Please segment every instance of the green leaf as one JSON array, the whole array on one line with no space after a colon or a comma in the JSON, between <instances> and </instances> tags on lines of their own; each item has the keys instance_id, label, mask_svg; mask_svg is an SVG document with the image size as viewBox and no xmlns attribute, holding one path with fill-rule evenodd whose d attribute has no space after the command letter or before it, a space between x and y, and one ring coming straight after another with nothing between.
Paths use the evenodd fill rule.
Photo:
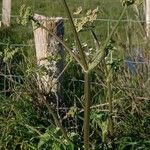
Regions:
<instances>
[{"instance_id":1,"label":"green leaf","mask_svg":"<svg viewBox=\"0 0 150 150\"><path fill-rule=\"evenodd\" d=\"M24 25L28 25L26 24L30 21L30 17L33 15L31 7L26 7L26 5L22 5L20 9L19 17L17 19L17 23L26 26Z\"/></svg>"},{"instance_id":2,"label":"green leaf","mask_svg":"<svg viewBox=\"0 0 150 150\"><path fill-rule=\"evenodd\" d=\"M3 61L6 62L11 61L16 53L17 53L19 49L18 48L12 49L11 49L7 47L8 48L4 49L4 56Z\"/></svg>"},{"instance_id":3,"label":"green leaf","mask_svg":"<svg viewBox=\"0 0 150 150\"><path fill-rule=\"evenodd\" d=\"M75 15L79 15L82 11L82 7L81 6L75 11L77 12L72 13Z\"/></svg>"},{"instance_id":4,"label":"green leaf","mask_svg":"<svg viewBox=\"0 0 150 150\"><path fill-rule=\"evenodd\" d=\"M38 144L38 149L39 149L47 142L51 139L51 138L50 134L46 132L45 134L44 132L44 134L40 136L40 140Z\"/></svg>"}]
</instances>

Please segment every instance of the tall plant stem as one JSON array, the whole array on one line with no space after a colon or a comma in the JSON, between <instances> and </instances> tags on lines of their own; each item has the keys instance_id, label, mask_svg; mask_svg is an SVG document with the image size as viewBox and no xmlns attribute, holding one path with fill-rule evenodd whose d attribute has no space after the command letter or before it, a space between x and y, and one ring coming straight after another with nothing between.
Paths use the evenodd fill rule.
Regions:
<instances>
[{"instance_id":1,"label":"tall plant stem","mask_svg":"<svg viewBox=\"0 0 150 150\"><path fill-rule=\"evenodd\" d=\"M112 149L114 149L114 134L113 136L114 132L114 127L112 115L113 113L113 106L112 101L113 103L112 98L112 88L111 83L112 79L111 81L112 77L112 73L109 77L107 84L108 88L108 92L107 96L108 96L109 110L110 115L109 118L108 130L109 132L111 141Z\"/></svg>"},{"instance_id":2,"label":"tall plant stem","mask_svg":"<svg viewBox=\"0 0 150 150\"><path fill-rule=\"evenodd\" d=\"M79 55L80 53L81 60L84 66L83 70L84 68L84 71L86 71L88 70L88 66L85 55L83 51L83 50L79 37L75 26L73 20L73 18L70 11L68 6L66 2L66 0L62 0L66 11L68 16L72 31L73 31L77 44L79 51Z\"/></svg>"},{"instance_id":3,"label":"tall plant stem","mask_svg":"<svg viewBox=\"0 0 150 150\"><path fill-rule=\"evenodd\" d=\"M81 59L81 62L83 65L82 69L84 70L84 94L85 98L84 111L84 126L83 124L84 130L84 144L85 150L89 150L89 137L90 121L90 74L88 72L88 64L86 60L86 57L82 48L82 47L78 34L76 30L76 28L74 24L73 19L71 15L71 13L68 6L66 2L66 0L62 0L68 16L70 24L71 24L71 28L74 34L77 44L79 50L79 54Z\"/></svg>"},{"instance_id":4,"label":"tall plant stem","mask_svg":"<svg viewBox=\"0 0 150 150\"><path fill-rule=\"evenodd\" d=\"M114 134L113 136L114 132L114 127L112 115L113 113L113 107L112 92L112 86L111 84L113 76L113 69L111 65L109 65L108 68L109 69L108 76L107 85L108 89L107 94L109 106L109 111L110 115L109 118L108 122L109 120L108 129L110 136L112 149L114 150ZM110 55L110 62L112 65L113 61L113 53L111 50Z\"/></svg>"},{"instance_id":5,"label":"tall plant stem","mask_svg":"<svg viewBox=\"0 0 150 150\"><path fill-rule=\"evenodd\" d=\"M86 72L84 74L84 82L85 80L84 85L84 93L85 97L84 112L84 144L85 150L89 150L90 146L89 148L89 138L90 122L90 97L91 99L90 94L90 74Z\"/></svg>"}]
</instances>

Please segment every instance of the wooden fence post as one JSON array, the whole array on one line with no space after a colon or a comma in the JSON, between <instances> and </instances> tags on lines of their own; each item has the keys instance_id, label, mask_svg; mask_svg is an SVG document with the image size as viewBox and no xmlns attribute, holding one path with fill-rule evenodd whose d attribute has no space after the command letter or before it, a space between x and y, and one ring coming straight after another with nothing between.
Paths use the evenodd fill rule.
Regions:
<instances>
[{"instance_id":1,"label":"wooden fence post","mask_svg":"<svg viewBox=\"0 0 150 150\"><path fill-rule=\"evenodd\" d=\"M11 0L3 0L2 3L2 25L6 26L7 27L11 26L10 25L11 15Z\"/></svg>"},{"instance_id":2,"label":"wooden fence post","mask_svg":"<svg viewBox=\"0 0 150 150\"><path fill-rule=\"evenodd\" d=\"M57 42L55 38L48 33L48 31L47 31L41 27L37 27L39 28L34 29L34 37L36 52L37 65L42 68L43 68L44 72L42 72L42 75L38 74L38 85L41 91L48 94L51 93L51 92L56 94L55 96L57 97L59 101L63 99L63 95L61 89L62 76L57 80L58 75L62 72L63 68L64 56L64 50L61 44ZM63 22L62 18L48 18L44 16L36 14L35 13L34 18L37 20L44 26L53 32L59 37L63 40L64 33L64 29Z\"/></svg>"},{"instance_id":3,"label":"wooden fence post","mask_svg":"<svg viewBox=\"0 0 150 150\"><path fill-rule=\"evenodd\" d=\"M147 37L150 38L150 0L145 0L145 5L146 11L145 9L146 21L146 29Z\"/></svg>"}]
</instances>

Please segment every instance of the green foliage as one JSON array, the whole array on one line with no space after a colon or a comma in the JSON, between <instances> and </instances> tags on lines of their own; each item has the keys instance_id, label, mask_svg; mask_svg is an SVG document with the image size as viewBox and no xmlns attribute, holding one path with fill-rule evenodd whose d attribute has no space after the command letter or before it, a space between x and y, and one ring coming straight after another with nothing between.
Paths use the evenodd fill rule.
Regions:
<instances>
[{"instance_id":1,"label":"green foliage","mask_svg":"<svg viewBox=\"0 0 150 150\"><path fill-rule=\"evenodd\" d=\"M38 149L44 149L42 148L47 149L62 150L74 150L74 145L72 143L68 143L61 135L60 133L60 129L56 127L52 126L51 126L47 128L45 132L46 133L41 134L39 137ZM68 136L72 139L75 135L74 134L70 134L70 136Z\"/></svg>"},{"instance_id":2,"label":"green foliage","mask_svg":"<svg viewBox=\"0 0 150 150\"><path fill-rule=\"evenodd\" d=\"M3 60L5 63L9 62L13 59L15 55L18 51L20 49L16 48L12 49L14 48L8 48L8 46L5 50L4 48Z\"/></svg>"},{"instance_id":3,"label":"green foliage","mask_svg":"<svg viewBox=\"0 0 150 150\"><path fill-rule=\"evenodd\" d=\"M38 115L32 110L32 106L30 100L29 101L28 97L24 97L24 99L16 100L10 99L12 100L6 100L1 98L0 103L1 108L0 113L1 126L0 129L1 135L1 139L0 143L1 149L17 149L15 148L24 149L35 149L35 143L37 136L37 134L34 134L26 129L25 124L33 124L38 122Z\"/></svg>"},{"instance_id":4,"label":"green foliage","mask_svg":"<svg viewBox=\"0 0 150 150\"><path fill-rule=\"evenodd\" d=\"M107 142L106 141L106 139L108 132L108 119L109 115L108 112L98 112L98 110L93 110L91 113L91 117L90 115L92 126L96 129L101 129L101 138L103 143Z\"/></svg>"},{"instance_id":5,"label":"green foliage","mask_svg":"<svg viewBox=\"0 0 150 150\"><path fill-rule=\"evenodd\" d=\"M45 68L36 66L35 55L35 49L31 46L18 48L18 46L12 46L11 43L21 43L32 44L33 35L27 27L23 28L13 21L12 29L1 29L0 33L1 37L1 43L8 43L7 46L0 46L1 69L0 82L0 149L5 149L46 150L52 149L57 150L83 150L83 127L82 129L83 121L84 104L83 85L83 72L77 63L73 59L64 72L64 85L63 89L64 95L64 100L62 106L59 103L60 111L56 110L59 115L62 124L67 131L68 136L72 142L67 142L62 135L60 129L54 125L54 121L49 114L43 103L41 107L34 104L38 98L35 83L36 74L44 75ZM104 149L108 150L110 146L110 140L108 131L109 119L112 115L114 123L114 133L116 150L137 150L139 149L148 150L150 146L150 126L149 111L150 107L149 98L149 90L148 67L146 64L142 66L142 70L133 76L127 69L124 64L123 54L126 48L120 46L120 43L127 46L125 32L128 23L123 22L119 27L113 37L114 42L110 40L107 44L105 51L108 55L105 57L106 69L104 64L99 64L92 73L92 79L90 83L92 88L90 123L91 127L90 132L90 144L93 149L97 150ZM111 2L108 10L108 4L104 1L97 1L97 5L101 5L101 7L96 8L93 0L88 2L90 9L85 10L83 6L78 8L74 15L83 17L79 20L74 20L81 39L83 43L87 43L87 47L82 44L85 53L92 61L92 56L97 49L95 48L93 43L94 39L89 36L91 34L90 29L94 29L101 45L103 42L107 32L107 25L103 22L97 22L96 18L106 17L113 18L117 18L122 8L120 2L120 5ZM130 46L139 46L145 50L143 55L148 55L149 45L144 45L141 40L141 31L135 23L131 25L131 33L133 42ZM18 23L22 25L30 25L29 20L33 13L31 9L28 5L22 5L18 19ZM113 73L113 79L111 83L112 89L113 110L112 114L109 113L107 99L107 80ZM60 14L64 15L61 7L59 12L55 8L53 12L43 1L38 1L41 12L48 14ZM68 38L68 46L74 39L69 28L65 23L66 29L66 33L68 33L65 38ZM72 10L76 7L75 3L72 1L68 1ZM123 5L130 5L134 3L134 1L123 1ZM70 61L70 56L66 53L65 64ZM100 8L102 8L106 14L102 16L99 15ZM50 61L59 60L59 57L53 57L47 59ZM55 109L56 102L55 99L50 102ZM53 2L52 4L60 7L57 2ZM108 27L112 30L113 23ZM147 61L149 56L144 56ZM13 75L19 76L19 78L13 77ZM76 49L76 44L74 41L75 51ZM112 11L111 7L114 7L114 11ZM83 4L83 0L79 3ZM131 14L132 18L135 14ZM113 69L112 73L109 69ZM92 47L92 53L90 50Z\"/></svg>"},{"instance_id":6,"label":"green foliage","mask_svg":"<svg viewBox=\"0 0 150 150\"><path fill-rule=\"evenodd\" d=\"M22 5L20 9L20 13L18 18L17 19L17 23L22 25L26 26L30 20L31 16L33 15L31 7L27 7L26 5Z\"/></svg>"},{"instance_id":7,"label":"green foliage","mask_svg":"<svg viewBox=\"0 0 150 150\"><path fill-rule=\"evenodd\" d=\"M117 149L120 150L129 150L127 149L136 150L134 149L138 150L136 149L148 150L150 146L150 141L138 141L140 142L133 141L131 137L125 137L121 138L118 142L117 141L118 145Z\"/></svg>"},{"instance_id":8,"label":"green foliage","mask_svg":"<svg viewBox=\"0 0 150 150\"><path fill-rule=\"evenodd\" d=\"M74 118L77 113L77 107L74 107L74 106L70 108L67 114L72 117Z\"/></svg>"},{"instance_id":9,"label":"green foliage","mask_svg":"<svg viewBox=\"0 0 150 150\"><path fill-rule=\"evenodd\" d=\"M97 8L93 10L89 10L86 12L86 16L82 17L79 19L75 19L74 22L78 33L79 32L83 30L88 29L91 27L92 27L93 22L97 19L98 7ZM80 6L77 11L73 14L78 15L82 12L82 8Z\"/></svg>"}]
</instances>

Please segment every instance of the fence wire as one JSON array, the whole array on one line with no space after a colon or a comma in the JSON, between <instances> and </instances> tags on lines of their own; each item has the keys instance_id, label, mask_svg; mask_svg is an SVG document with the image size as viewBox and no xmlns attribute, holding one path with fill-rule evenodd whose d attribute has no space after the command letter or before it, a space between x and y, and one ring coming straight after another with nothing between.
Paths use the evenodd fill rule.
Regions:
<instances>
[{"instance_id":1,"label":"fence wire","mask_svg":"<svg viewBox=\"0 0 150 150\"><path fill-rule=\"evenodd\" d=\"M104 18L98 18L94 20L96 21L109 22L118 22L119 20L118 19ZM119 21L122 22L127 22L140 23L146 23L146 21L144 20L139 20L127 19L123 19ZM11 15L11 18L17 18L20 16L18 15ZM84 18L80 17L74 17L73 19L81 20ZM48 20L53 20L56 18L47 18L49 19L45 19ZM64 20L68 20L68 18L60 17ZM1 14L0 14L1 17L3 15ZM40 13L38 14L43 14L41 13ZM42 20L44 20L43 18Z\"/></svg>"},{"instance_id":2,"label":"fence wire","mask_svg":"<svg viewBox=\"0 0 150 150\"><path fill-rule=\"evenodd\" d=\"M23 3L26 3L27 5L31 5L34 12L43 15L50 17L48 16L60 16L60 13L63 13L64 13L61 4L57 5L56 1L62 2L59 0L55 0L57 1L51 0L14 0L12 5L12 13L11 17L12 21L15 21L18 16L19 11L20 7ZM19 90L18 88L8 88L7 85L9 82L16 81L19 85L19 81L22 85L22 79L23 81L26 77L22 75L8 74L7 69L3 70L2 71L0 67L0 78L4 79L3 87L4 86L3 90L0 90L0 93L4 93L5 95L8 93L20 93L24 92L24 88L23 90ZM80 4L84 7L89 9L90 7L94 8L95 6L93 5L100 5L100 7L104 8L104 5L108 5L111 7L106 6L107 10L103 10L105 11L109 11L106 13L110 14L114 11L115 12L117 8L115 7L120 6L121 6L120 0L115 0L113 3L112 0L79 0L79 2L78 7ZM101 17L100 15L95 21L99 23L97 23L99 27L94 30L96 30L95 32L99 34L100 39L102 34L109 37L113 24L119 21L118 20L117 18L107 18L109 15ZM27 50L31 47L35 47L35 45L32 38L32 44L24 43L12 43L8 38L8 42L4 41L1 37L0 42L0 43L2 51L4 51L4 47L17 47L22 48L23 46ZM150 60L144 59L144 61L126 59L121 61L125 64L130 65L129 67L134 70L136 65L141 67L146 66L150 66ZM136 24L142 23L140 24L146 23L144 19L136 19L138 20L130 19L123 19L122 18L120 27L121 27L123 31L125 28L125 23ZM137 93L140 93L140 89L136 87L129 84L126 85L127 80L125 80L125 84L124 85L120 84L123 90L127 87L130 91L135 90L139 92ZM85 82L83 80L77 79L73 77L72 79L68 78L67 79L68 83L69 82L70 86L70 88L72 84L74 89L75 89L74 85L74 81L82 84ZM73 105L76 105L76 99L78 99L75 94L75 90L71 91L70 89L69 94L74 96L73 97L72 101L73 100L75 104ZM17 26L16 28L12 27L12 30L15 31L22 32L21 34L25 34L25 32L23 31ZM135 45L133 46L142 45L145 49L145 45L148 43L142 42L138 43L137 40ZM102 84L103 83L95 82L91 82L91 85L95 85L98 86ZM32 33L32 27L30 27L30 32L29 30L29 26L28 26L24 29L28 32ZM62 19L67 22L68 22L68 18L63 14ZM67 110L71 108L64 107L64 109L63 106L58 108L60 109ZM83 18L81 17L74 17L73 19L81 20ZM76 4L76 0L67 0L69 4L74 1ZM69 38L74 36L72 36L69 32ZM98 88L98 92L101 91L101 88ZM77 4L73 6L73 7L77 8ZM50 10L53 10L53 12L49 14ZM2 15L0 12L0 17L1 19ZM74 11L75 10L71 7L72 11ZM134 74L130 73L131 76L136 74ZM85 110L80 110L81 113ZM76 87L80 89L81 86ZM13 77L13 81L9 80L10 79L12 79ZM149 74L148 70L146 74ZM114 90L117 87L113 87ZM147 90L149 90L149 87L147 87ZM120 99L116 100L120 102ZM95 105L91 107L95 108ZM77 125L77 122L73 123ZM58 8L55 7L56 6L58 6ZM143 76L144 72L142 72ZM2 80L1 82L0 84L2 84ZM65 87L63 90L65 91ZM150 99L146 97L148 100ZM17 8L13 8L16 7L17 5ZM148 81L146 82L149 82L149 78ZM97 95L93 96L96 97ZM54 6L51 5L56 5L53 7ZM141 38L140 35L139 38ZM88 40L87 43L89 43ZM48 12L46 11L49 10ZM52 19L54 18L49 18ZM32 37L33 39L33 34Z\"/></svg>"},{"instance_id":3,"label":"fence wire","mask_svg":"<svg viewBox=\"0 0 150 150\"><path fill-rule=\"evenodd\" d=\"M115 54L111 60L115 60L115 57L123 57L118 55L121 49L124 55L122 60L123 66L122 70L118 74L116 78L118 77L118 81L116 85L113 85L115 81L112 82L112 90L114 93L113 102L122 100L126 101L127 94L126 91L132 94L139 100L138 97L142 99L149 100L150 80L150 57L143 54L148 51L149 47L145 39L145 33L140 29L145 27L145 23L144 17L137 18L132 16L128 17L125 16L120 22L118 29L114 35L114 39L116 39L116 45L123 45L122 47L120 46L116 47ZM22 27L16 24L16 20L19 16L19 10L22 5L31 6L34 13L43 15L48 17L46 21L54 19L58 16L61 16L63 21L64 21L65 33L64 41L74 50L74 45L76 48L76 43L68 22L68 19L61 4L61 0L20 0L12 1L12 11L11 18L12 24L11 28L10 33L5 33L5 29L0 32L0 52L6 53L4 51L7 47L23 49L24 52L35 51L35 47L33 34L33 30L31 24L26 27ZM116 22L118 22L118 17L122 9L121 5L120 0L116 0L112 2L112 0L79 0L77 3L77 0L67 0L72 13L77 7L82 6L84 14L77 16L73 15L73 19L80 21L88 9L95 9L98 5L99 9L99 13L97 18L93 24L94 28L93 29L97 36L101 45L110 34L111 31ZM0 63L0 96L4 94L7 99L7 94L11 94L15 93L20 94L26 92L23 87L21 90L24 80L29 77L27 76L15 74L15 72L9 70L17 69L11 61L8 67L4 62L3 64L3 59L1 56ZM74 70L71 63L67 66L69 71L66 73L69 74L72 70L73 78L67 77L64 81L65 83L62 88L63 94L68 98L67 101L71 101L74 103L74 107L76 107L78 102L82 104L82 97L79 97L77 93L81 93L84 82L84 79L78 79L77 77L73 77L81 71ZM91 81L92 89L92 93L96 94L92 97L93 102L97 101L96 109L99 106L103 108L101 101L103 99L98 95L104 91L101 90L105 89L107 92L107 85L103 83L97 79L93 80L95 81ZM91 38L91 34L83 31L80 35L81 40L85 51L92 50L94 51L95 41ZM68 110L70 109L68 105L65 104L69 102L65 102L60 104L58 103L59 107L55 108L65 111L63 114L67 114ZM77 117L73 120L68 119L69 126L73 125L77 130L78 124ZM135 59L136 52L132 55L132 49L136 49L138 54L143 60ZM138 83L140 79L143 84L139 85L132 84L132 82L136 78ZM124 93L122 99L115 96L120 92ZM16 62L19 67L18 57L19 59L20 55L15 58ZM94 75L101 79L101 74ZM33 69L33 74L36 73L36 69L31 68ZM30 67L30 60L26 60ZM144 93L141 98L140 92ZM2 14L0 11L0 18L2 18ZM108 111L106 106L104 110ZM80 113L85 110L81 109ZM0 1L0 7L2 5ZM134 40L134 43L130 42ZM18 84L20 88L18 90ZM69 68L71 65L71 69ZM29 67L29 71L31 71Z\"/></svg>"}]
</instances>

